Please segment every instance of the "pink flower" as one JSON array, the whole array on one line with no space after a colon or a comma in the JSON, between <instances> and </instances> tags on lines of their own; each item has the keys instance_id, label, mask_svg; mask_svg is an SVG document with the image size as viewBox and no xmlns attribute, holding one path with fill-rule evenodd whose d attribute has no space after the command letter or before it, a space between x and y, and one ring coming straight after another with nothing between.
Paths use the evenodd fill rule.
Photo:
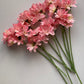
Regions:
<instances>
[{"instance_id":1,"label":"pink flower","mask_svg":"<svg viewBox=\"0 0 84 84\"><path fill-rule=\"evenodd\" d=\"M56 8L55 4L50 4L49 9L49 16L52 16L54 13L56 9Z\"/></svg>"},{"instance_id":2,"label":"pink flower","mask_svg":"<svg viewBox=\"0 0 84 84\"><path fill-rule=\"evenodd\" d=\"M55 3L57 1L55 0L46 0L43 2L50 4Z\"/></svg>"},{"instance_id":3,"label":"pink flower","mask_svg":"<svg viewBox=\"0 0 84 84\"><path fill-rule=\"evenodd\" d=\"M31 53L32 51L36 52L37 47L38 49L38 44L36 43L29 43L27 44L27 48Z\"/></svg>"},{"instance_id":4,"label":"pink flower","mask_svg":"<svg viewBox=\"0 0 84 84\"><path fill-rule=\"evenodd\" d=\"M17 45L23 44L26 39L25 34L26 35L27 31L24 30L27 30L27 27L23 25L21 23L13 24L13 27L12 28L10 28L3 33L3 39L5 43L6 40L8 44L10 46L14 44L17 44ZM23 29L25 29L23 30ZM25 31L25 32L24 31Z\"/></svg>"},{"instance_id":5,"label":"pink flower","mask_svg":"<svg viewBox=\"0 0 84 84\"><path fill-rule=\"evenodd\" d=\"M69 10L70 10L71 7L76 7L76 0L62 0L62 6L60 7L65 8Z\"/></svg>"},{"instance_id":6,"label":"pink flower","mask_svg":"<svg viewBox=\"0 0 84 84\"><path fill-rule=\"evenodd\" d=\"M14 36L10 36L9 35L8 39L7 43L8 41L8 46L10 46L14 44L20 45L24 43L25 38L20 36L18 37Z\"/></svg>"},{"instance_id":7,"label":"pink flower","mask_svg":"<svg viewBox=\"0 0 84 84\"><path fill-rule=\"evenodd\" d=\"M45 14L45 10L43 4L39 3L40 4L33 4L31 8L29 9L30 13L33 18L31 20L33 24L34 24L39 21L39 20L44 18L45 16L44 12Z\"/></svg>"},{"instance_id":8,"label":"pink flower","mask_svg":"<svg viewBox=\"0 0 84 84\"><path fill-rule=\"evenodd\" d=\"M68 27L72 27L72 23L74 23L73 17L72 14L68 14L68 11L67 11L63 9L59 9L56 14L55 17L56 17L55 20L55 24L60 24L67 27L68 29Z\"/></svg>"},{"instance_id":9,"label":"pink flower","mask_svg":"<svg viewBox=\"0 0 84 84\"><path fill-rule=\"evenodd\" d=\"M22 13L20 13L19 17L16 19L21 23L26 25L30 25L31 21L32 17L33 18L28 10L26 10Z\"/></svg>"},{"instance_id":10,"label":"pink flower","mask_svg":"<svg viewBox=\"0 0 84 84\"><path fill-rule=\"evenodd\" d=\"M34 24L40 20L46 17L45 16L45 15L41 13L39 13L35 15L32 19L32 24Z\"/></svg>"},{"instance_id":11,"label":"pink flower","mask_svg":"<svg viewBox=\"0 0 84 84\"><path fill-rule=\"evenodd\" d=\"M25 25L23 25L22 32L23 35L27 37L28 35L28 31L29 27Z\"/></svg>"},{"instance_id":12,"label":"pink flower","mask_svg":"<svg viewBox=\"0 0 84 84\"><path fill-rule=\"evenodd\" d=\"M34 30L30 29L28 31L28 36L26 37L31 37L35 35L36 33Z\"/></svg>"},{"instance_id":13,"label":"pink flower","mask_svg":"<svg viewBox=\"0 0 84 84\"><path fill-rule=\"evenodd\" d=\"M29 10L32 15L35 15L39 13L44 13L45 11L45 10L42 3L37 3L39 4L32 4L31 8Z\"/></svg>"},{"instance_id":14,"label":"pink flower","mask_svg":"<svg viewBox=\"0 0 84 84\"><path fill-rule=\"evenodd\" d=\"M14 29L15 33L15 36L19 37L20 36L28 36L28 26L24 25L20 24L22 23L16 23L18 24L13 24Z\"/></svg>"},{"instance_id":15,"label":"pink flower","mask_svg":"<svg viewBox=\"0 0 84 84\"><path fill-rule=\"evenodd\" d=\"M67 18L68 16L67 20L67 23L74 23L74 20L72 14L68 14Z\"/></svg>"},{"instance_id":16,"label":"pink flower","mask_svg":"<svg viewBox=\"0 0 84 84\"><path fill-rule=\"evenodd\" d=\"M54 35L55 33L54 34L54 29L50 24L48 25L42 25L40 28L40 34L41 36L48 35L46 36L50 35Z\"/></svg>"},{"instance_id":17,"label":"pink flower","mask_svg":"<svg viewBox=\"0 0 84 84\"><path fill-rule=\"evenodd\" d=\"M54 27L52 26L54 21L52 18L47 18L49 19L44 19L41 23L41 25L39 29L40 29L40 35L43 36L48 35L46 36L50 35L54 35L55 34L54 31Z\"/></svg>"},{"instance_id":18,"label":"pink flower","mask_svg":"<svg viewBox=\"0 0 84 84\"><path fill-rule=\"evenodd\" d=\"M5 31L3 34L3 41L6 42L7 41L9 36L14 34L14 28L8 28L10 29L6 30Z\"/></svg>"},{"instance_id":19,"label":"pink flower","mask_svg":"<svg viewBox=\"0 0 84 84\"><path fill-rule=\"evenodd\" d=\"M46 36L41 36L40 34L35 38L37 38L37 42L42 42L47 44L49 39L49 37L45 35Z\"/></svg>"},{"instance_id":20,"label":"pink flower","mask_svg":"<svg viewBox=\"0 0 84 84\"><path fill-rule=\"evenodd\" d=\"M17 45L23 44L23 40L25 40L25 38L23 37L19 37L21 36L17 37L13 34L9 35L8 35L6 39L6 41L8 44L8 46L12 46L12 45L17 43Z\"/></svg>"},{"instance_id":21,"label":"pink flower","mask_svg":"<svg viewBox=\"0 0 84 84\"><path fill-rule=\"evenodd\" d=\"M49 38L46 36L42 36L39 34L34 36L33 36L29 38L28 39L27 48L30 52L34 51L35 53L37 48L38 49L39 48L37 47L42 45L42 42L47 43L48 43Z\"/></svg>"},{"instance_id":22,"label":"pink flower","mask_svg":"<svg viewBox=\"0 0 84 84\"><path fill-rule=\"evenodd\" d=\"M44 12L45 14L45 10L43 4L39 3L40 4L33 4L31 8L30 8L28 12L27 10L20 14L18 20L20 22L25 25L31 26L29 25L34 24L39 21L39 20L44 18L45 16Z\"/></svg>"},{"instance_id":23,"label":"pink flower","mask_svg":"<svg viewBox=\"0 0 84 84\"><path fill-rule=\"evenodd\" d=\"M32 51L36 52L36 49L39 47L37 46L41 46L41 44L39 40L38 42L38 38L35 38L39 36L34 36L29 38L28 37L28 42L26 46L27 46L27 49L31 52Z\"/></svg>"},{"instance_id":24,"label":"pink flower","mask_svg":"<svg viewBox=\"0 0 84 84\"><path fill-rule=\"evenodd\" d=\"M16 23L18 24L13 24L14 29L16 37L17 36L18 37L23 35L22 30L23 32L23 25L20 23Z\"/></svg>"},{"instance_id":25,"label":"pink flower","mask_svg":"<svg viewBox=\"0 0 84 84\"><path fill-rule=\"evenodd\" d=\"M38 47L32 43L33 44L29 43L27 45L27 49L31 52L33 49L34 51L35 53L36 51L36 50Z\"/></svg>"}]
</instances>

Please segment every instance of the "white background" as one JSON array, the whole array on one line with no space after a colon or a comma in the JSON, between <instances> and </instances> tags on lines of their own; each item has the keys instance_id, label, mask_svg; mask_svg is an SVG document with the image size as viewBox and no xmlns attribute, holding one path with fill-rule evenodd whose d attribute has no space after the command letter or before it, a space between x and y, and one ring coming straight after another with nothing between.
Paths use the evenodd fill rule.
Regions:
<instances>
[{"instance_id":1,"label":"white background","mask_svg":"<svg viewBox=\"0 0 84 84\"><path fill-rule=\"evenodd\" d=\"M30 7L31 7L32 3L34 3L42 1L43 0L0 0L0 84L64 84L64 83L57 71L55 69L47 60L37 53L30 54L26 49L27 48L22 46L18 47L12 47L8 48L6 44L5 46L2 41L2 35L5 29L7 29L12 26L13 23L16 23L16 20L19 14ZM81 79L83 83L84 84L84 0L79 0L77 1L77 5L78 7L73 9L73 13L75 20L76 20L74 24L71 32L72 34L72 42L74 58L76 66L76 68ZM72 74L72 79L74 83L75 84L79 84L78 80Z\"/></svg>"}]
</instances>

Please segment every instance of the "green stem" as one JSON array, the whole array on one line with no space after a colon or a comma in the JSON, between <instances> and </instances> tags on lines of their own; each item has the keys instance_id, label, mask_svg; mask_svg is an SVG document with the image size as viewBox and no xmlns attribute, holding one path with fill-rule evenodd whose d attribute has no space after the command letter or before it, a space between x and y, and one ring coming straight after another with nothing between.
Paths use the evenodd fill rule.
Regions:
<instances>
[{"instance_id":1,"label":"green stem","mask_svg":"<svg viewBox=\"0 0 84 84\"><path fill-rule=\"evenodd\" d=\"M69 36L70 48L71 52L70 50L71 54L74 67L75 73L80 83L81 84L82 84L82 82L75 68L75 66L73 56L72 50L71 39L71 31L69 27Z\"/></svg>"},{"instance_id":2,"label":"green stem","mask_svg":"<svg viewBox=\"0 0 84 84\"><path fill-rule=\"evenodd\" d=\"M55 42L59 55L61 56L59 56L64 65L64 67L66 71L66 72L71 84L73 84L73 83L70 77L66 67L67 67L67 66L62 57L58 46L56 42L56 40L53 41ZM69 47L68 46L68 48L69 48Z\"/></svg>"},{"instance_id":3,"label":"green stem","mask_svg":"<svg viewBox=\"0 0 84 84\"><path fill-rule=\"evenodd\" d=\"M81 84L82 84L82 82L75 68L75 66L73 56L72 50L71 39L71 32L69 27L69 43L68 40L67 35L65 30L64 34L65 32L66 43L67 41L67 46L71 48L69 48L70 50L68 52L68 48L67 50L64 37L63 35L63 39L64 45L66 49L65 49L67 53L67 55L68 55L70 60L68 61L70 61L71 69L73 70L77 77L80 83Z\"/></svg>"},{"instance_id":4,"label":"green stem","mask_svg":"<svg viewBox=\"0 0 84 84\"><path fill-rule=\"evenodd\" d=\"M63 60L61 56L62 55L59 55L55 48L52 46L50 42L49 43L50 46L60 58L62 61L62 63L60 64L65 65L65 66L71 73L71 70L66 64ZM53 57L52 56L52 58L53 58ZM54 58L54 60L55 60L55 59Z\"/></svg>"},{"instance_id":5,"label":"green stem","mask_svg":"<svg viewBox=\"0 0 84 84\"><path fill-rule=\"evenodd\" d=\"M70 65L73 72L75 72L75 68L73 63L72 58L70 54L70 51L67 50L66 43L65 38L66 40L65 32L63 28L62 29L62 36L64 45L66 52L66 53L68 57L68 59L66 60L68 60ZM68 42L67 41L67 43L68 43Z\"/></svg>"},{"instance_id":6,"label":"green stem","mask_svg":"<svg viewBox=\"0 0 84 84\"><path fill-rule=\"evenodd\" d=\"M68 39L67 34L65 29L64 28L65 31L64 31L66 43L67 45L66 44L67 48L67 55L69 56L70 62L70 63L74 65L71 54L70 50L71 52Z\"/></svg>"},{"instance_id":7,"label":"green stem","mask_svg":"<svg viewBox=\"0 0 84 84\"><path fill-rule=\"evenodd\" d=\"M80 83L81 84L83 84L77 72L76 71L76 75Z\"/></svg>"},{"instance_id":8,"label":"green stem","mask_svg":"<svg viewBox=\"0 0 84 84\"><path fill-rule=\"evenodd\" d=\"M48 58L48 57L38 50L37 51L37 52L47 59L52 65L53 63L53 65L57 70L62 78L64 80L65 84L68 84L66 80L62 74L63 72L65 74L57 65ZM61 74L61 72L62 72L62 73ZM66 76L67 75L65 75L65 76Z\"/></svg>"},{"instance_id":9,"label":"green stem","mask_svg":"<svg viewBox=\"0 0 84 84\"><path fill-rule=\"evenodd\" d=\"M67 50L69 53L70 48L69 50L69 44L67 34L65 29L64 28L65 37L67 45Z\"/></svg>"},{"instance_id":10,"label":"green stem","mask_svg":"<svg viewBox=\"0 0 84 84\"><path fill-rule=\"evenodd\" d=\"M73 83L69 74L67 70L66 71L66 72L71 84L73 84Z\"/></svg>"},{"instance_id":11,"label":"green stem","mask_svg":"<svg viewBox=\"0 0 84 84\"><path fill-rule=\"evenodd\" d=\"M74 83L72 81L67 70L68 68L62 57L58 46L55 40L53 39L56 45L58 52L59 53L57 53L56 49L52 46L50 42L49 41L49 45L50 45L52 49L54 49L55 52L56 50L56 53L60 58L66 71L68 77L71 83L72 84ZM69 68L69 70L70 70L70 69Z\"/></svg>"},{"instance_id":12,"label":"green stem","mask_svg":"<svg viewBox=\"0 0 84 84\"><path fill-rule=\"evenodd\" d=\"M55 34L55 39L63 53L65 57L65 58L69 60L69 58L67 56L60 43Z\"/></svg>"},{"instance_id":13,"label":"green stem","mask_svg":"<svg viewBox=\"0 0 84 84\"><path fill-rule=\"evenodd\" d=\"M63 63L58 60L53 56L51 54L51 58L52 58L59 63L63 65Z\"/></svg>"},{"instance_id":14,"label":"green stem","mask_svg":"<svg viewBox=\"0 0 84 84\"><path fill-rule=\"evenodd\" d=\"M71 54L70 52L72 58L73 66L74 64L74 68L75 70L75 66L73 56L72 50L71 39L71 31L69 27L69 38L70 46L70 50Z\"/></svg>"},{"instance_id":15,"label":"green stem","mask_svg":"<svg viewBox=\"0 0 84 84\"><path fill-rule=\"evenodd\" d=\"M62 35L64 47L66 51L66 54L68 52L67 49L65 40L64 35L64 29L62 27Z\"/></svg>"},{"instance_id":16,"label":"green stem","mask_svg":"<svg viewBox=\"0 0 84 84\"><path fill-rule=\"evenodd\" d=\"M65 83L66 84L68 84L66 80L61 73L61 72L58 71Z\"/></svg>"},{"instance_id":17,"label":"green stem","mask_svg":"<svg viewBox=\"0 0 84 84\"><path fill-rule=\"evenodd\" d=\"M47 53L45 54L49 54L47 55L51 57L59 63L62 64L62 62L57 59L49 53L46 51L44 47L41 47L41 49L45 52Z\"/></svg>"},{"instance_id":18,"label":"green stem","mask_svg":"<svg viewBox=\"0 0 84 84\"><path fill-rule=\"evenodd\" d=\"M44 54L48 54L47 55L54 64L55 64L51 57L54 57L52 55L45 50L46 49L42 47L42 50L46 53ZM59 70L66 76L64 72L60 69Z\"/></svg>"},{"instance_id":19,"label":"green stem","mask_svg":"<svg viewBox=\"0 0 84 84\"><path fill-rule=\"evenodd\" d=\"M71 43L71 39L70 39L70 31L69 31L69 40L70 42L68 42L67 34L66 34L66 30L64 28L62 28L62 37L63 37L64 48L65 47L66 52L69 59L68 60L71 67L72 71L75 72L74 60L73 60L73 56L71 55L72 50L71 50L71 45L69 46L69 43ZM66 47L67 45L68 47ZM69 47L70 47L70 48ZM70 49L70 50L69 50Z\"/></svg>"}]
</instances>

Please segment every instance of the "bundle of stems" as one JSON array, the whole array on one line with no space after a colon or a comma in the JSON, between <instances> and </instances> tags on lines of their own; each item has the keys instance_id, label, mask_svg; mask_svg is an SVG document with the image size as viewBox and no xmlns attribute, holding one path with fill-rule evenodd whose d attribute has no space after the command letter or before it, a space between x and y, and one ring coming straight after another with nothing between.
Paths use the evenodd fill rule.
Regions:
<instances>
[{"instance_id":1,"label":"bundle of stems","mask_svg":"<svg viewBox=\"0 0 84 84\"><path fill-rule=\"evenodd\" d=\"M48 43L51 48L56 54L59 58L59 60L55 57L57 56L54 56L48 52L45 48L46 47L41 46L39 50L36 51L39 53L44 57L56 68L63 80L64 80L65 84L69 84L67 81L69 80L70 82L70 84L75 84L72 82L71 76L70 78L70 73L76 74L77 77L80 83L81 84L82 84L82 82L79 76L75 67L73 56L72 50L71 39L71 31L69 27L68 32L68 34L66 28L63 27L61 28L62 40L64 47L62 46L58 39L56 35L53 37L52 38L53 42L54 42L56 46L55 48L51 42L48 42ZM61 64L64 69L64 71L60 68L59 67L56 63L56 62L60 64L60 66ZM68 63L65 62L63 58L63 55L65 57Z\"/></svg>"}]
</instances>

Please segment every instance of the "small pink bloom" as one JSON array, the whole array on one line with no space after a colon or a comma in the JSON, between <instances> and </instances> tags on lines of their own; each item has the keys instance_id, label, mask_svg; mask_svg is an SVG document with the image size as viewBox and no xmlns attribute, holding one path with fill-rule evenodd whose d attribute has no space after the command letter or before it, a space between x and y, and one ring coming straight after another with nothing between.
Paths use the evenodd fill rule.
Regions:
<instances>
[{"instance_id":1,"label":"small pink bloom","mask_svg":"<svg viewBox=\"0 0 84 84\"><path fill-rule=\"evenodd\" d=\"M56 9L56 8L55 4L50 4L49 9L49 14L51 17L54 13Z\"/></svg>"},{"instance_id":2,"label":"small pink bloom","mask_svg":"<svg viewBox=\"0 0 84 84\"><path fill-rule=\"evenodd\" d=\"M55 34L54 31L54 27L52 25L54 21L52 18L47 18L49 19L45 19L41 22L40 31L40 35L44 36L45 35L54 35Z\"/></svg>"},{"instance_id":3,"label":"small pink bloom","mask_svg":"<svg viewBox=\"0 0 84 84\"><path fill-rule=\"evenodd\" d=\"M3 40L7 42L9 46L14 45L12 44L17 44L18 45L23 44L26 39L24 31L26 31L22 29L24 28L28 28L19 23L16 24L15 25L14 23L13 28L10 28L3 33Z\"/></svg>"},{"instance_id":4,"label":"small pink bloom","mask_svg":"<svg viewBox=\"0 0 84 84\"><path fill-rule=\"evenodd\" d=\"M8 28L10 29L6 30L5 31L3 34L3 40L4 42L7 41L7 40L9 36L14 34L14 28Z\"/></svg>"},{"instance_id":5,"label":"small pink bloom","mask_svg":"<svg viewBox=\"0 0 84 84\"><path fill-rule=\"evenodd\" d=\"M45 3L51 4L56 2L56 0L45 0Z\"/></svg>"},{"instance_id":6,"label":"small pink bloom","mask_svg":"<svg viewBox=\"0 0 84 84\"><path fill-rule=\"evenodd\" d=\"M43 13L39 13L35 15L32 19L32 24L34 24L40 20L46 17L45 16Z\"/></svg>"},{"instance_id":7,"label":"small pink bloom","mask_svg":"<svg viewBox=\"0 0 84 84\"><path fill-rule=\"evenodd\" d=\"M23 29L23 25L20 23L16 23L18 24L13 24L14 29L16 37L17 36L18 37L24 34L22 33Z\"/></svg>"},{"instance_id":8,"label":"small pink bloom","mask_svg":"<svg viewBox=\"0 0 84 84\"><path fill-rule=\"evenodd\" d=\"M48 24L52 25L54 23L54 19L51 17L47 17L49 18L45 18L41 23L41 25L48 25Z\"/></svg>"},{"instance_id":9,"label":"small pink bloom","mask_svg":"<svg viewBox=\"0 0 84 84\"><path fill-rule=\"evenodd\" d=\"M17 18L20 23L22 24L29 25L31 22L32 17L33 18L28 10L25 10L22 14L21 12L18 18Z\"/></svg>"},{"instance_id":10,"label":"small pink bloom","mask_svg":"<svg viewBox=\"0 0 84 84\"><path fill-rule=\"evenodd\" d=\"M58 9L55 17L57 18L61 18L66 19L62 17L66 17L66 16L68 12L69 11L65 11L64 9Z\"/></svg>"},{"instance_id":11,"label":"small pink bloom","mask_svg":"<svg viewBox=\"0 0 84 84\"><path fill-rule=\"evenodd\" d=\"M71 7L76 7L76 0L62 0L62 6L60 7L65 8L69 10L70 10Z\"/></svg>"},{"instance_id":12,"label":"small pink bloom","mask_svg":"<svg viewBox=\"0 0 84 84\"><path fill-rule=\"evenodd\" d=\"M46 36L50 35L54 35L55 33L54 32L54 28L50 25L42 25L40 28L40 34L41 36L48 35Z\"/></svg>"},{"instance_id":13,"label":"small pink bloom","mask_svg":"<svg viewBox=\"0 0 84 84\"><path fill-rule=\"evenodd\" d=\"M29 10L32 15L36 15L38 13L44 13L44 11L45 13L44 8L42 3L37 3L39 4L32 4L31 8Z\"/></svg>"},{"instance_id":14,"label":"small pink bloom","mask_svg":"<svg viewBox=\"0 0 84 84\"><path fill-rule=\"evenodd\" d=\"M34 30L30 29L29 28L28 33L27 37L31 37L37 35L39 32L39 28L35 28L37 29L32 29Z\"/></svg>"},{"instance_id":15,"label":"small pink bloom","mask_svg":"<svg viewBox=\"0 0 84 84\"><path fill-rule=\"evenodd\" d=\"M66 11L63 9L59 9L56 14L55 16L56 18L55 17L56 21L55 19L55 24L59 24L58 25L60 24L67 27L71 27L74 22L74 20L72 14L68 14L68 11Z\"/></svg>"},{"instance_id":16,"label":"small pink bloom","mask_svg":"<svg viewBox=\"0 0 84 84\"><path fill-rule=\"evenodd\" d=\"M19 45L24 44L24 43L26 39L24 36L20 36L15 38L17 39L15 40L18 46Z\"/></svg>"},{"instance_id":17,"label":"small pink bloom","mask_svg":"<svg viewBox=\"0 0 84 84\"><path fill-rule=\"evenodd\" d=\"M28 43L27 45L27 49L31 52L33 51L36 52L36 49L39 47L37 45L33 45L33 42L32 44Z\"/></svg>"},{"instance_id":18,"label":"small pink bloom","mask_svg":"<svg viewBox=\"0 0 84 84\"><path fill-rule=\"evenodd\" d=\"M36 22L39 22L37 21L45 17L45 13L44 15L45 11L43 4L39 3L40 4L33 4L31 8L29 10L30 13L33 18L31 20L34 25Z\"/></svg>"},{"instance_id":19,"label":"small pink bloom","mask_svg":"<svg viewBox=\"0 0 84 84\"><path fill-rule=\"evenodd\" d=\"M42 44L37 42L36 43L34 42L32 43L27 43L27 45L26 45L28 50L31 52L33 51L36 52L36 50L38 47L39 46Z\"/></svg>"},{"instance_id":20,"label":"small pink bloom","mask_svg":"<svg viewBox=\"0 0 84 84\"><path fill-rule=\"evenodd\" d=\"M67 23L74 23L74 20L72 14L68 14L67 18L68 16L67 20Z\"/></svg>"},{"instance_id":21,"label":"small pink bloom","mask_svg":"<svg viewBox=\"0 0 84 84\"><path fill-rule=\"evenodd\" d=\"M31 53L32 51L36 52L36 50L38 47L39 46L43 45L42 44L42 42L47 43L48 43L49 38L45 37L47 36L42 36L39 34L34 36L33 36L29 38L28 39L27 48Z\"/></svg>"},{"instance_id":22,"label":"small pink bloom","mask_svg":"<svg viewBox=\"0 0 84 84\"><path fill-rule=\"evenodd\" d=\"M28 35L28 31L29 27L25 25L23 25L22 32L23 35L27 37Z\"/></svg>"},{"instance_id":23,"label":"small pink bloom","mask_svg":"<svg viewBox=\"0 0 84 84\"><path fill-rule=\"evenodd\" d=\"M46 36L41 36L40 34L38 37L38 42L42 42L47 44L49 39L49 37L45 35Z\"/></svg>"}]
</instances>

